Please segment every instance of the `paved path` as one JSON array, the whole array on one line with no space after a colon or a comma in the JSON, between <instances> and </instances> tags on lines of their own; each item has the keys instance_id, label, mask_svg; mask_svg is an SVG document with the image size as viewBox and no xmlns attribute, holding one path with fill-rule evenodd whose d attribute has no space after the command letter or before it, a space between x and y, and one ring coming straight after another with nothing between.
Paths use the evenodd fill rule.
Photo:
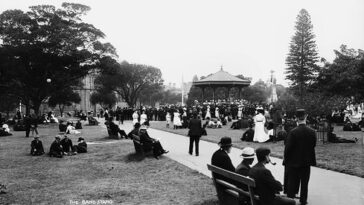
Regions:
<instances>
[{"instance_id":1,"label":"paved path","mask_svg":"<svg viewBox=\"0 0 364 205\"><path fill-rule=\"evenodd\" d=\"M312 167L311 170L311 176L309 184L308 203L314 205L364 205L364 179L362 178L323 169ZM210 163L212 154L220 147L215 143L200 141L200 156L196 157L188 154L189 138L184 136L150 128L148 132L151 137L160 139L162 145L165 149L171 151L166 156L207 176L211 177L211 174L208 170L206 164ZM277 158L271 157L272 161L276 162L277 166L267 165L267 168L271 170L276 179L282 182L283 180L284 167L282 165L282 160ZM229 155L235 167L243 160L240 158L241 150L234 147ZM132 125L130 120L119 126L127 132L131 131ZM254 163L258 162L256 159Z\"/></svg>"}]
</instances>

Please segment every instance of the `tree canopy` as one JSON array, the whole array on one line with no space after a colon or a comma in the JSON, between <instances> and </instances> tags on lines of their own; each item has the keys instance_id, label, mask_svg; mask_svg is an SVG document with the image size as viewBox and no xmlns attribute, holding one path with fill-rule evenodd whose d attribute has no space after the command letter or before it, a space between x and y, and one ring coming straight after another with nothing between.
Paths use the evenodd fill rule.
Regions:
<instances>
[{"instance_id":1,"label":"tree canopy","mask_svg":"<svg viewBox=\"0 0 364 205\"><path fill-rule=\"evenodd\" d=\"M103 68L102 71L95 81L96 86L101 87L105 89L114 91L120 95L130 107L134 107L138 99L140 99L142 92L148 90L155 90L160 88L163 84L162 74L160 69L151 66L138 64L130 64L126 62L119 63L111 59L106 60L108 61L102 61L101 66Z\"/></svg>"},{"instance_id":2,"label":"tree canopy","mask_svg":"<svg viewBox=\"0 0 364 205\"><path fill-rule=\"evenodd\" d=\"M4 91L16 94L28 108L33 108L37 114L41 103L48 99L51 95L80 85L80 80L88 74L92 70L98 67L99 61L103 57L115 55L115 50L109 43L103 44L99 40L105 36L104 33L90 24L83 22L81 17L87 13L90 9L88 6L70 3L63 3L61 8L56 9L54 6L48 5L31 6L29 11L25 12L18 10L7 10L0 14L0 59L0 89Z\"/></svg>"}]
</instances>

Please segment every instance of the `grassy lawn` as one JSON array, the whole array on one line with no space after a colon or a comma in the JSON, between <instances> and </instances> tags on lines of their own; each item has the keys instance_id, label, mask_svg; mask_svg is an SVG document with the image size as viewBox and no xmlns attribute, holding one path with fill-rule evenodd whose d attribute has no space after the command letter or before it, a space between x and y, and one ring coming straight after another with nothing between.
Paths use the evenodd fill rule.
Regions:
<instances>
[{"instance_id":1,"label":"grassy lawn","mask_svg":"<svg viewBox=\"0 0 364 205\"><path fill-rule=\"evenodd\" d=\"M33 157L29 155L31 138L25 138L25 132L13 132L14 136L0 137L0 183L7 185L7 194L0 194L0 204L74 204L77 200L80 205L84 199L89 203L104 200L104 204L134 204L218 204L215 190L211 179L187 167L165 157L157 160L152 157L142 158L134 153L134 148L131 140L115 140L115 143L104 143L88 145L88 153L60 158L51 158L47 156ZM84 126L81 135L88 141L106 141L106 130L98 126ZM48 152L50 145L58 131L58 126L54 125L40 126L39 132L46 152ZM75 144L79 136L70 136Z\"/></svg>"},{"instance_id":2,"label":"grassy lawn","mask_svg":"<svg viewBox=\"0 0 364 205\"><path fill-rule=\"evenodd\" d=\"M323 168L358 176L364 177L364 173L363 164L362 165L364 147L362 143L362 132L347 132L342 131L342 127L335 127L335 132L338 136L350 139L354 137L358 138L359 140L356 144L350 143L339 143L341 144L327 143L323 144L320 141L316 147L317 166ZM231 137L235 147L242 148L249 146L255 148L262 146L270 147L273 156L282 158L284 150L284 145L282 141L275 143L271 142L267 143L242 142L240 139L245 130L236 130L230 129L231 121L227 126L223 126L223 128L217 129L211 129L207 128L207 136L202 136L202 140L218 143L222 136L227 136ZM170 128L166 128L166 122L152 121L150 126L153 128L175 133L187 136L188 129L180 129L174 130Z\"/></svg>"}]
</instances>

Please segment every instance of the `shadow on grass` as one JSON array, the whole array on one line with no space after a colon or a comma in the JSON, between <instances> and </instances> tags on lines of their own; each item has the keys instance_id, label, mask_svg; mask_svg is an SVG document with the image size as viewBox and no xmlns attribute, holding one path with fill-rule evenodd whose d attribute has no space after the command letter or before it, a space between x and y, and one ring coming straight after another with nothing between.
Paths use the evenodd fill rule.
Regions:
<instances>
[{"instance_id":1,"label":"shadow on grass","mask_svg":"<svg viewBox=\"0 0 364 205\"><path fill-rule=\"evenodd\" d=\"M208 199L204 201L193 204L195 205L219 205L219 202L217 198L215 199Z\"/></svg>"},{"instance_id":2,"label":"shadow on grass","mask_svg":"<svg viewBox=\"0 0 364 205\"><path fill-rule=\"evenodd\" d=\"M127 163L130 162L137 162L142 161L147 157L142 155L143 154L134 153L130 153L132 154L128 154L126 157L126 161Z\"/></svg>"}]
</instances>

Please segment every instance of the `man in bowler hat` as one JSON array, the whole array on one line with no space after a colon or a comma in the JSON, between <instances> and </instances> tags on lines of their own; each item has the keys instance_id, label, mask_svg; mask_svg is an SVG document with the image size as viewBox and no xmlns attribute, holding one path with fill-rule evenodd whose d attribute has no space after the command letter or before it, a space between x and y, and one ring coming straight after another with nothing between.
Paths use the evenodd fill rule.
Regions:
<instances>
[{"instance_id":1,"label":"man in bowler hat","mask_svg":"<svg viewBox=\"0 0 364 205\"><path fill-rule=\"evenodd\" d=\"M284 154L284 164L288 173L287 180L288 184L287 191L287 197L294 198L300 184L301 182L300 191L300 204L307 204L308 184L310 177L310 166L316 165L315 149L316 143L316 134L314 130L306 126L306 121L307 115L304 109L298 109L296 112L297 122L298 126L290 131L288 135L287 140L285 147Z\"/></svg>"},{"instance_id":2,"label":"man in bowler hat","mask_svg":"<svg viewBox=\"0 0 364 205\"><path fill-rule=\"evenodd\" d=\"M220 147L213 155L211 160L211 164L213 165L232 172L235 172L235 168L231 161L230 157L229 157L228 153L230 153L232 145L232 141L230 137L222 137L219 143ZM234 183L230 180L220 175L217 174L213 176L216 178L223 179L223 180Z\"/></svg>"}]
</instances>

